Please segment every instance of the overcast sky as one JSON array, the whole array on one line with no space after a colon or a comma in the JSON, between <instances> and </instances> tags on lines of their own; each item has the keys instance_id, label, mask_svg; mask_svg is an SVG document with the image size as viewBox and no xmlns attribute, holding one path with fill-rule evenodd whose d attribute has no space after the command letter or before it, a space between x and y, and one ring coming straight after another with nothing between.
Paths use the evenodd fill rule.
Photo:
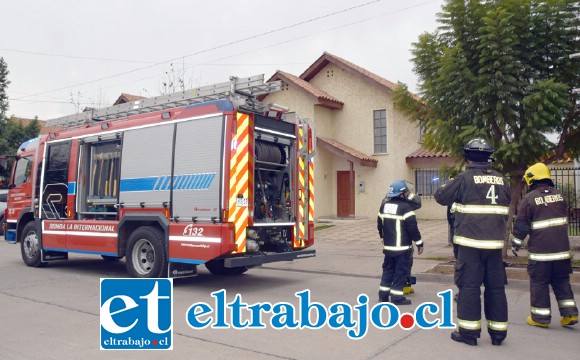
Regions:
<instances>
[{"instance_id":1,"label":"overcast sky","mask_svg":"<svg viewBox=\"0 0 580 360\"><path fill-rule=\"evenodd\" d=\"M243 2L238 0L187 1L183 0L17 0L0 0L0 56L7 62L9 73L9 115L45 120L74 113L86 106L101 107L111 105L121 93L148 96L159 95L172 62L174 73L185 80L187 88L228 81L229 76L247 76L263 74L268 78L279 69L298 76L325 51L348 60L393 82L401 81L416 91L416 77L412 70L410 48L421 33L435 31L437 14L444 0L294 0L290 1L252 0Z\"/></svg>"}]
</instances>

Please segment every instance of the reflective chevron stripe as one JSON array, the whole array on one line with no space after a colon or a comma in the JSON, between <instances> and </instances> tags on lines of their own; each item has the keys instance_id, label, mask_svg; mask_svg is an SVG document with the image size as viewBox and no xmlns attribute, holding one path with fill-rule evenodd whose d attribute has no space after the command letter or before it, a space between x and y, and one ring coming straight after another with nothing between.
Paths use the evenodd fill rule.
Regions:
<instances>
[{"instance_id":1,"label":"reflective chevron stripe","mask_svg":"<svg viewBox=\"0 0 580 360\"><path fill-rule=\"evenodd\" d=\"M491 214L508 215L509 207L496 205L469 205L457 203L453 203L451 210L452 212L456 212L468 214Z\"/></svg>"},{"instance_id":2,"label":"reflective chevron stripe","mask_svg":"<svg viewBox=\"0 0 580 360\"><path fill-rule=\"evenodd\" d=\"M532 222L531 224L531 228L534 229L541 229L549 227L565 225L568 223L568 219L565 217L561 217L563 218L556 218L545 220Z\"/></svg>"},{"instance_id":3,"label":"reflective chevron stripe","mask_svg":"<svg viewBox=\"0 0 580 360\"><path fill-rule=\"evenodd\" d=\"M458 326L465 329L470 330L477 330L481 329L481 322L480 320L474 321L463 320L458 318Z\"/></svg>"},{"instance_id":4,"label":"reflective chevron stripe","mask_svg":"<svg viewBox=\"0 0 580 360\"><path fill-rule=\"evenodd\" d=\"M572 251L565 251L567 252L553 253L541 254L533 253L529 253L527 257L531 260L540 261L552 261L569 259L572 257L571 252Z\"/></svg>"},{"instance_id":5,"label":"reflective chevron stripe","mask_svg":"<svg viewBox=\"0 0 580 360\"><path fill-rule=\"evenodd\" d=\"M454 236L453 240L455 244L465 246L482 249L502 249L504 244L504 240L483 240L473 239L465 237L459 236Z\"/></svg>"}]
</instances>

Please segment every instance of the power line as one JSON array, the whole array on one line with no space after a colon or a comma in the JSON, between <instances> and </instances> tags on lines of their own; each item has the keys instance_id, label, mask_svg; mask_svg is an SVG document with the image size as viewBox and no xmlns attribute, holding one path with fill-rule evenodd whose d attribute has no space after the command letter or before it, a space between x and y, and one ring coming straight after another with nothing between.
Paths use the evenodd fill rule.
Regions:
<instances>
[{"instance_id":1,"label":"power line","mask_svg":"<svg viewBox=\"0 0 580 360\"><path fill-rule=\"evenodd\" d=\"M423 6L429 3L435 2L438 0L430 0L373 16L346 24L330 28L317 32L283 41L224 57L212 60L212 62L224 60L249 53L277 46L315 36L324 33L329 32L348 27L379 18L384 16L402 12L415 8ZM235 41L209 49L192 54L186 55L183 57L189 57L220 48L248 40L254 38L296 26L335 14L351 10L355 8L378 2L383 0L378 0L360 5L315 18L298 23L282 28L243 39ZM99 79L83 83L33 95L25 95L21 97L8 99L11 101L29 101L34 102L34 100L23 100L24 97L38 96L48 93L54 92L92 83L103 80L135 72L177 60L182 58L176 58L171 60L154 64L152 65ZM195 63L190 67L197 66L225 66L240 65L249 66L253 65L260 66L275 65L273 64L231 64ZM131 81L136 82L146 80L157 77L157 75ZM68 104L71 102L65 102L53 101L53 103L64 103ZM103 87L106 88L122 85L120 84ZM50 103L52 101L35 101L38 102L46 102ZM293 64L305 64L303 63L290 63Z\"/></svg>"},{"instance_id":2,"label":"power line","mask_svg":"<svg viewBox=\"0 0 580 360\"><path fill-rule=\"evenodd\" d=\"M37 55L54 57L65 58L79 59L86 60L91 60L106 61L115 62L138 63L143 63L154 64L157 62L149 61L130 60L118 59L107 58L91 57L87 57L71 55L63 54L58 54L39 52L29 51L16 49L12 49L0 48L1 51L6 51L26 54Z\"/></svg>"},{"instance_id":3,"label":"power line","mask_svg":"<svg viewBox=\"0 0 580 360\"><path fill-rule=\"evenodd\" d=\"M108 58L92 57L88 57L64 54L59 54L39 52L29 51L17 49L12 49L0 48L0 51L14 52L19 53L34 55L46 56L64 58L69 58L83 60L91 60L104 61L117 62L136 63L155 64L159 64L158 62L150 61L135 60L119 59ZM273 65L275 64L259 63L248 64L246 63L223 63L219 64L207 63L189 63L186 65L197 66L241 66L239 65L248 66L264 66ZM303 64L305 63L286 63L286 65Z\"/></svg>"},{"instance_id":4,"label":"power line","mask_svg":"<svg viewBox=\"0 0 580 360\"><path fill-rule=\"evenodd\" d=\"M316 36L320 34L337 30L355 25L379 18L388 15L390 15L408 10L430 3L437 1L438 0L430 0L424 2L409 6L396 10L384 13L359 20L338 26L326 29L321 31L279 42L239 53L213 60L214 61L218 61L227 59L238 56L243 55L254 52L258 50L263 50L268 48L277 46L311 37Z\"/></svg>"},{"instance_id":5,"label":"power line","mask_svg":"<svg viewBox=\"0 0 580 360\"><path fill-rule=\"evenodd\" d=\"M198 55L215 50L254 39L292 28L326 18L343 13L351 11L355 9L367 6L381 1L383 0L375 0L330 13L303 21L297 23L272 30L237 40L200 51L161 62L156 63L146 66L128 71L89 81L56 89L42 92L30 95L26 95L17 99L42 95L84 85L91 84L100 81L105 80L124 75L147 69L188 57Z\"/></svg>"}]
</instances>

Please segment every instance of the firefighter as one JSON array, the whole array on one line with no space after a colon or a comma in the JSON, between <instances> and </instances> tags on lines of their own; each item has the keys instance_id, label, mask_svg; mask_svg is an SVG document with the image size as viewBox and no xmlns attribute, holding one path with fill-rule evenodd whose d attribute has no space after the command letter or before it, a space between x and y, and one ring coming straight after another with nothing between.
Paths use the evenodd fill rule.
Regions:
<instances>
[{"instance_id":1,"label":"firefighter","mask_svg":"<svg viewBox=\"0 0 580 360\"><path fill-rule=\"evenodd\" d=\"M533 326L548 327L551 319L551 309L549 287L551 285L557 301L560 314L562 318L560 322L562 326L575 325L578 321L578 310L570 283L570 273L572 273L570 242L568 237L567 214L567 205L560 191L555 188L550 176L550 171L544 163L537 163L526 170L523 179L529 187L529 191L520 202L512 239L512 250L516 253L521 246L526 236L530 236L527 243L528 253L528 271L530 278L530 291L531 313L527 318L527 323Z\"/></svg>"},{"instance_id":2,"label":"firefighter","mask_svg":"<svg viewBox=\"0 0 580 360\"><path fill-rule=\"evenodd\" d=\"M511 195L508 180L500 173L491 168L491 156L495 150L483 139L477 138L468 142L462 150L467 163L467 169L436 190L435 199L441 205L450 206L454 216L454 230L453 241L457 248L457 259L455 267L455 283L459 290L457 302L457 321L459 329L451 334L452 340L475 346L481 333L481 285L485 285L484 296L484 309L488 331L493 345L501 345L507 334L508 314L505 286L506 275L502 256Z\"/></svg>"},{"instance_id":3,"label":"firefighter","mask_svg":"<svg viewBox=\"0 0 580 360\"><path fill-rule=\"evenodd\" d=\"M403 289L405 295L409 294L414 293L414 288L411 286L416 283L416 277L411 275L412 266L413 266L414 249L415 248L411 247L411 252L409 253L410 263L408 270L407 278L406 283ZM420 195L416 194L411 190L407 195L408 202L412 207L412 211L418 210L422 205L422 201Z\"/></svg>"},{"instance_id":4,"label":"firefighter","mask_svg":"<svg viewBox=\"0 0 580 360\"><path fill-rule=\"evenodd\" d=\"M377 219L377 226L379 234L383 241L384 262L379 292L379 301L384 302L390 301L397 305L408 305L412 302L404 296L404 290L410 271L413 241L418 249L418 255L423 253L423 244L414 211L417 207L416 199L409 200L409 197L413 197L405 181L398 180L391 184L386 198L382 200Z\"/></svg>"}]
</instances>

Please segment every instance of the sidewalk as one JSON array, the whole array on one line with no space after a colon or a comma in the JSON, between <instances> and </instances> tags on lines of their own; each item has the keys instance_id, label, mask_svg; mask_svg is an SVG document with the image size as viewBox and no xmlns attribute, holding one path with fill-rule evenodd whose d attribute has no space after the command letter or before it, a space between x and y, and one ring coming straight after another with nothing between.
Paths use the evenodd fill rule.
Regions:
<instances>
[{"instance_id":1,"label":"sidewalk","mask_svg":"<svg viewBox=\"0 0 580 360\"><path fill-rule=\"evenodd\" d=\"M364 277L380 277L380 271L383 260L382 243L379 238L375 219L321 219L315 226L333 225L331 227L315 231L315 248L317 252L316 258L286 263L268 264L267 267L316 273L347 274ZM419 228L425 245L423 254L419 255L415 252L412 273L420 281L437 281L452 282L453 266L453 247L448 245L448 225L446 220L419 220ZM528 277L524 266L507 268L508 279L519 280L526 284L519 284L524 287L528 286ZM572 277L572 282L580 286L580 273L576 272ZM526 251L522 249L519 253L520 262L525 263ZM578 243L576 237L572 245L578 255Z\"/></svg>"}]
</instances>

